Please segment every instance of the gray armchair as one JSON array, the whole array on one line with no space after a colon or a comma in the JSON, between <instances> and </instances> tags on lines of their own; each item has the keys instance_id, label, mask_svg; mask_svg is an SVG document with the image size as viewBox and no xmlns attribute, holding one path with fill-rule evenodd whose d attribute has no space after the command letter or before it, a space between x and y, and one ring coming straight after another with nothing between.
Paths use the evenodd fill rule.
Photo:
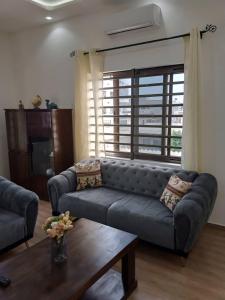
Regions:
<instances>
[{"instance_id":1,"label":"gray armchair","mask_svg":"<svg viewBox=\"0 0 225 300\"><path fill-rule=\"evenodd\" d=\"M38 196L34 193L21 187L2 177L0 177L0 252L10 249L32 238L36 222L38 210Z\"/></svg>"}]
</instances>

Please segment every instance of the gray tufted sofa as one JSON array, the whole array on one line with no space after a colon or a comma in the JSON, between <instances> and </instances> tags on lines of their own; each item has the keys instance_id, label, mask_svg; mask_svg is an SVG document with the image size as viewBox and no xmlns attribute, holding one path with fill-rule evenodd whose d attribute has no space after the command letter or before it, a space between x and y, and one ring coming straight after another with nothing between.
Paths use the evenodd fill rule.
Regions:
<instances>
[{"instance_id":1,"label":"gray tufted sofa","mask_svg":"<svg viewBox=\"0 0 225 300\"><path fill-rule=\"evenodd\" d=\"M38 210L38 196L34 193L25 189L6 179L0 176L0 252L10 249L28 240L33 237L34 228L36 223L37 216Z\"/></svg>"},{"instance_id":2,"label":"gray tufted sofa","mask_svg":"<svg viewBox=\"0 0 225 300\"><path fill-rule=\"evenodd\" d=\"M76 191L76 175L73 167L50 179L48 183L48 189L54 215L69 210L74 216L87 218L123 230L136 234L142 239L160 246L173 250L182 254L187 254L192 248L203 226L207 221L212 211L217 193L217 183L215 178L209 174L199 174L195 172L190 172L179 169L162 168L130 161L107 159L101 160L101 168L103 180L103 187L80 191ZM172 174L176 174L184 180L193 182L192 188L177 205L173 213L159 201L160 197Z\"/></svg>"}]
</instances>

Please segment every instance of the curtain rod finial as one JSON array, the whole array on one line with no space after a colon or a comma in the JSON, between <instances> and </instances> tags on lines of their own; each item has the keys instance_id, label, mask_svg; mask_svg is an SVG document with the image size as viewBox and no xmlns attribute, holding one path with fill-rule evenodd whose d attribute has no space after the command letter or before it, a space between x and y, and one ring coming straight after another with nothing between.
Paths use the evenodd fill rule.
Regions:
<instances>
[{"instance_id":1,"label":"curtain rod finial","mask_svg":"<svg viewBox=\"0 0 225 300\"><path fill-rule=\"evenodd\" d=\"M212 24L207 24L205 28L205 31L208 32L212 32L212 33L216 32L217 28L217 26Z\"/></svg>"}]
</instances>

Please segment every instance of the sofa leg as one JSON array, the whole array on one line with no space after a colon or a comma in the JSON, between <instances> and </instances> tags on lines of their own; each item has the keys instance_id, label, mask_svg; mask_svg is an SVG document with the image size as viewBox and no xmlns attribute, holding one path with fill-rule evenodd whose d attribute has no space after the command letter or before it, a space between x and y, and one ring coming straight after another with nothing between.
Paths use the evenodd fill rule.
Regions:
<instances>
[{"instance_id":1,"label":"sofa leg","mask_svg":"<svg viewBox=\"0 0 225 300\"><path fill-rule=\"evenodd\" d=\"M187 257L181 256L180 256L180 260L182 268L183 267L185 267L187 263Z\"/></svg>"},{"instance_id":2,"label":"sofa leg","mask_svg":"<svg viewBox=\"0 0 225 300\"><path fill-rule=\"evenodd\" d=\"M176 253L179 257L180 262L182 267L185 267L187 263L187 260L189 253L186 253L182 251L176 251Z\"/></svg>"},{"instance_id":3,"label":"sofa leg","mask_svg":"<svg viewBox=\"0 0 225 300\"><path fill-rule=\"evenodd\" d=\"M30 247L28 241L26 241L25 244L27 249L31 248Z\"/></svg>"}]
</instances>

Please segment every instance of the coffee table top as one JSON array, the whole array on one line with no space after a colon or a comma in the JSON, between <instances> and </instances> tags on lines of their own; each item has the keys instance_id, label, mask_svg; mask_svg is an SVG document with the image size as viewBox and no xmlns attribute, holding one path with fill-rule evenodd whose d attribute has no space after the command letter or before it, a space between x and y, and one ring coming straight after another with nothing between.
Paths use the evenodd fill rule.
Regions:
<instances>
[{"instance_id":1,"label":"coffee table top","mask_svg":"<svg viewBox=\"0 0 225 300\"><path fill-rule=\"evenodd\" d=\"M84 219L79 219L75 224L75 228L66 234L66 241L68 258L67 262L61 265L56 265L51 262L51 240L47 238L39 243L0 265L0 273L5 276L11 279L11 285L4 289L0 288L0 299L9 300L21 299L22 300L26 299L39 300L43 299L48 300L64 300L77 299L105 273L131 248L136 246L137 242L137 238L135 235L112 228L95 222Z\"/></svg>"}]
</instances>

